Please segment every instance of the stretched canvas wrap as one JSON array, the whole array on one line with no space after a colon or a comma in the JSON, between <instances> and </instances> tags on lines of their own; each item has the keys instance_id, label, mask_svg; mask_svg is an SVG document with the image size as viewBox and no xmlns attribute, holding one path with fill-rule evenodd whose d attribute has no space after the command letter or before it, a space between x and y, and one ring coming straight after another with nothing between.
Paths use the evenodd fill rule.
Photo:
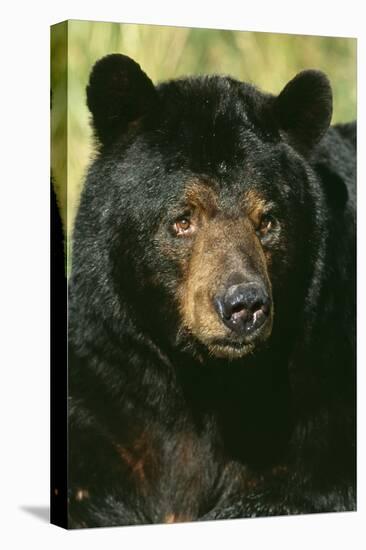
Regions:
<instances>
[{"instance_id":1,"label":"stretched canvas wrap","mask_svg":"<svg viewBox=\"0 0 366 550\"><path fill-rule=\"evenodd\" d=\"M52 213L52 375L51 522L64 527L77 528L199 521L356 510L355 351L356 71L356 39L75 21L67 21L51 27Z\"/></svg>"}]
</instances>

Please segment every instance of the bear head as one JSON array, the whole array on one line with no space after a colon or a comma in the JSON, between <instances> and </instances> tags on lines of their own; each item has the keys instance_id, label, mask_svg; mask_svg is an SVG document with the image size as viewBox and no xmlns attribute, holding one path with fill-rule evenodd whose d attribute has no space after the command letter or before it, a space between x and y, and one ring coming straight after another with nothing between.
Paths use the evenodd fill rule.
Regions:
<instances>
[{"instance_id":1,"label":"bear head","mask_svg":"<svg viewBox=\"0 0 366 550\"><path fill-rule=\"evenodd\" d=\"M87 93L99 153L88 174L75 229L74 264L77 277L89 280L87 307L96 309L93 316L108 320L112 317L122 334L129 323L158 343L160 348L168 347L221 358L235 359L257 351L276 335L290 330L300 313L312 273L309 259L321 241L322 207L316 178L307 159L329 127L332 111L332 94L328 78L320 71L304 70L287 84L278 96L262 93L253 86L224 76L205 76L168 81L155 86L136 62L121 54L112 54L98 61L91 72Z\"/></svg>"}]
</instances>

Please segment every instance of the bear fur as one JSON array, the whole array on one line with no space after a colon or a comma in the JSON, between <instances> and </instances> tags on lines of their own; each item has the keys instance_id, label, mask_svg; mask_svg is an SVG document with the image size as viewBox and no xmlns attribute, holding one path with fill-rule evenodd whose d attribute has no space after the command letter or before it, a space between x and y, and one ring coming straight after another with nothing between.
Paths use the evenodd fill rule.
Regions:
<instances>
[{"instance_id":1,"label":"bear fur","mask_svg":"<svg viewBox=\"0 0 366 550\"><path fill-rule=\"evenodd\" d=\"M87 174L73 233L72 273L69 283L69 526L74 528L356 510L355 384L355 196L356 124L330 126L333 94L327 76L316 70L302 71L276 96L262 92L251 85L218 75L183 78L154 85L136 62L117 53L98 60L91 73L86 95L99 151Z\"/></svg>"}]
</instances>

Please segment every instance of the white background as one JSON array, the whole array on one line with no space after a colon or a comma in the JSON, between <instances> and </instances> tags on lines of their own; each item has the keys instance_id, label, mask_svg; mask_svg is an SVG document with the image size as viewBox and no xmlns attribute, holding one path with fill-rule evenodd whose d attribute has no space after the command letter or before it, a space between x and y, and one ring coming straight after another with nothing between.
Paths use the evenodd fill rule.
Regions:
<instances>
[{"instance_id":1,"label":"white background","mask_svg":"<svg viewBox=\"0 0 366 550\"><path fill-rule=\"evenodd\" d=\"M15 0L2 4L1 16L0 101L0 135L2 139L0 178L1 295L0 306L2 324L0 335L1 378L0 395L0 545L6 549L29 547L39 549L54 548L186 548L220 548L323 549L364 548L366 536L365 472L365 348L362 336L363 328L365 259L362 250L365 232L363 217L365 202L365 102L365 33L363 1L349 0L337 3L333 0L271 1L255 0L251 2L225 0L215 4L211 1L185 0L181 2L154 0L139 1L77 0L19 2ZM340 36L357 36L359 40L359 119L362 124L359 131L359 194L358 209L359 231L359 359L358 363L359 419L359 493L357 513L231 521L200 524L103 529L67 532L47 523L49 486L49 25L68 18L148 23ZM162 62L168 53L162 51Z\"/></svg>"}]
</instances>

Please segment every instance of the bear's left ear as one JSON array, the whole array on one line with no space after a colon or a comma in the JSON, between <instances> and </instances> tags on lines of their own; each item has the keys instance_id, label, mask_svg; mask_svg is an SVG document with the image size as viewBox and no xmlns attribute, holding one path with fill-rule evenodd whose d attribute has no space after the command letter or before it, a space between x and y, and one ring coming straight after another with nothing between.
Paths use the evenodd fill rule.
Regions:
<instances>
[{"instance_id":1,"label":"bear's left ear","mask_svg":"<svg viewBox=\"0 0 366 550\"><path fill-rule=\"evenodd\" d=\"M87 105L93 116L93 122L96 134L102 144L110 144L122 132L126 130L129 124L137 120L151 110L157 99L157 92L152 82L135 61L128 57L121 54L110 54L96 62L91 72L87 89Z\"/></svg>"},{"instance_id":2,"label":"bear's left ear","mask_svg":"<svg viewBox=\"0 0 366 550\"><path fill-rule=\"evenodd\" d=\"M329 127L332 115L332 92L329 80L325 74L320 71L312 70L305 70L296 75L284 88L275 99L272 107L276 125L285 139L296 149L304 155L308 154L312 148L323 136Z\"/></svg>"}]
</instances>

